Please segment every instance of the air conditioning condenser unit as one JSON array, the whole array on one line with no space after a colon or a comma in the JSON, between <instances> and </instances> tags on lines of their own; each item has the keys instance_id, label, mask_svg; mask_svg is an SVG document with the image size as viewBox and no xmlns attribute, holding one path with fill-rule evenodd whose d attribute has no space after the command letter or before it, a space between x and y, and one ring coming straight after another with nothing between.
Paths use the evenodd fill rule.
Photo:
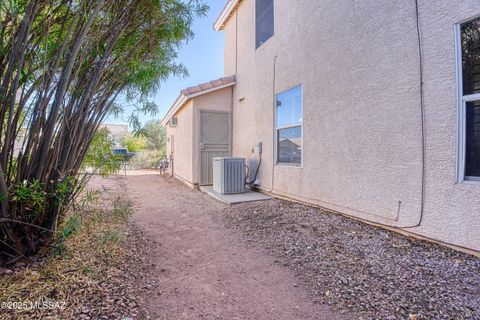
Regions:
<instances>
[{"instance_id":1,"label":"air conditioning condenser unit","mask_svg":"<svg viewBox=\"0 0 480 320\"><path fill-rule=\"evenodd\" d=\"M223 157L217 157L213 159L213 188L214 192L221 194L234 194L241 193L245 192L245 158Z\"/></svg>"}]
</instances>

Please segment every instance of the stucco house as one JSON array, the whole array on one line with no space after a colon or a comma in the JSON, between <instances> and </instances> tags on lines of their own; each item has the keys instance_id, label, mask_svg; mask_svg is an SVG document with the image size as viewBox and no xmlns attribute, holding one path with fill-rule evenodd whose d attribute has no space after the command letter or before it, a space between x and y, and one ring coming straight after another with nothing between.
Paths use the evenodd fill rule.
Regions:
<instances>
[{"instance_id":1,"label":"stucco house","mask_svg":"<svg viewBox=\"0 0 480 320\"><path fill-rule=\"evenodd\" d=\"M260 163L257 185L263 192L324 207L350 216L449 244L480 251L480 7L477 0L359 1L346 0L326 1L296 0L229 0L214 25L215 30L225 33L225 78L183 92L163 121L170 141L168 151L174 162L174 175L192 185L211 184L208 162L215 155L229 155L246 158L252 167Z\"/></svg>"}]
</instances>

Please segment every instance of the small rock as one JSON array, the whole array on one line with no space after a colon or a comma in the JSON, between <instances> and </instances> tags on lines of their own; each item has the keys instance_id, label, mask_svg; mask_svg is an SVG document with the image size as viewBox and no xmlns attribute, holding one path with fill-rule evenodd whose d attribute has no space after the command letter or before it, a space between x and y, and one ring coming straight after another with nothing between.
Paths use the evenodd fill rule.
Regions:
<instances>
[{"instance_id":1,"label":"small rock","mask_svg":"<svg viewBox=\"0 0 480 320\"><path fill-rule=\"evenodd\" d=\"M3 274L7 275L12 273L14 272L10 269L2 268L0 268L0 275L5 275Z\"/></svg>"}]
</instances>

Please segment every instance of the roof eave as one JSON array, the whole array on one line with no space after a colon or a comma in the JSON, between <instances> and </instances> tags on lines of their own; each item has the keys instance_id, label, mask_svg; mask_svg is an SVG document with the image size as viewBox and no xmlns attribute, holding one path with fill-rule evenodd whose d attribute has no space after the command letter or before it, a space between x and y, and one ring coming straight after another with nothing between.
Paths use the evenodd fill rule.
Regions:
<instances>
[{"instance_id":1,"label":"roof eave","mask_svg":"<svg viewBox=\"0 0 480 320\"><path fill-rule=\"evenodd\" d=\"M161 123L162 126L166 126L170 120L174 115L180 108L182 106L187 102L187 98L184 94L180 94L177 98L174 103L169 110L162 120Z\"/></svg>"},{"instance_id":2,"label":"roof eave","mask_svg":"<svg viewBox=\"0 0 480 320\"><path fill-rule=\"evenodd\" d=\"M229 87L233 86L237 83L235 81L230 83L229 83L202 91L194 93L188 95L180 94L161 122L162 126L166 126L169 122L172 117L178 112L182 106L190 100L190 99L216 91Z\"/></svg>"},{"instance_id":3,"label":"roof eave","mask_svg":"<svg viewBox=\"0 0 480 320\"><path fill-rule=\"evenodd\" d=\"M219 31L223 30L228 19L229 19L233 12L236 8L238 4L241 0L229 0L222 11L214 24L214 29L215 31Z\"/></svg>"}]
</instances>

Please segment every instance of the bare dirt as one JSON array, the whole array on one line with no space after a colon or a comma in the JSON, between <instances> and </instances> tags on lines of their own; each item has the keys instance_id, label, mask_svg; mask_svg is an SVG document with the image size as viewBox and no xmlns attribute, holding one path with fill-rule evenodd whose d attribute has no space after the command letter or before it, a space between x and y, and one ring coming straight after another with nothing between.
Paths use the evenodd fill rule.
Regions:
<instances>
[{"instance_id":1,"label":"bare dirt","mask_svg":"<svg viewBox=\"0 0 480 320\"><path fill-rule=\"evenodd\" d=\"M220 203L201 192L190 189L174 179L161 177L158 173L148 175L133 175L124 177L129 196L133 202L134 214L132 218L133 224L143 229L148 237L156 240L151 245L148 258L153 268L138 279L138 285L145 288L143 305L149 310L144 314L156 319L287 319L351 319L346 314L339 312L333 313L329 307L315 302L305 288L299 284L292 271L260 249L248 245L241 232L229 229L214 218L220 212L228 210L228 206Z\"/></svg>"}]
</instances>

